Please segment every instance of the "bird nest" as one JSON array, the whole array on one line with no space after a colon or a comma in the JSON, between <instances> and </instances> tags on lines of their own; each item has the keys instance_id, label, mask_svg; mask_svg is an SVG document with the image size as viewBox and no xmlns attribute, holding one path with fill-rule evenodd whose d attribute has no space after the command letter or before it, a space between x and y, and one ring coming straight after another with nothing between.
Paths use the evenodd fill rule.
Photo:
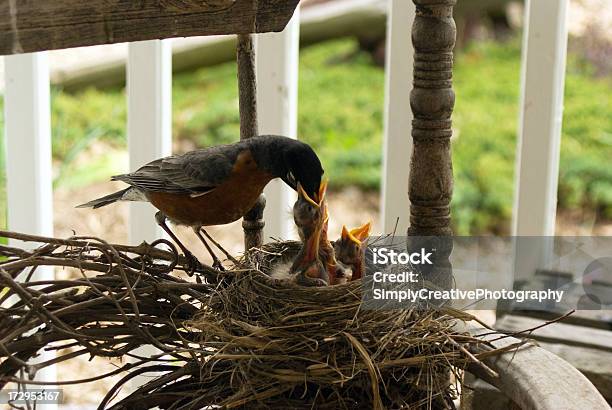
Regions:
<instances>
[{"instance_id":1,"label":"bird nest","mask_svg":"<svg viewBox=\"0 0 612 410\"><path fill-rule=\"evenodd\" d=\"M0 232L0 236L44 243L34 252L1 245L0 280L5 291L0 295L0 329L0 389L8 382L27 382L18 378L19 374L33 375L45 366L82 355L133 358L131 362L99 378L125 374L100 404L100 408L207 408L331 408L452 408L461 371L469 365L487 367L479 360L496 352L482 340L455 330L456 320L473 320L470 315L451 309L362 310L361 306L362 280L334 286L311 288L274 280L266 275L274 265L296 253L300 245L295 242L277 242L249 251L233 269L222 273L203 265L195 271L196 282L179 278L170 271L188 271L187 263L166 240L134 247L107 244L99 239L74 237L64 240ZM43 265L72 267L81 274L76 279L31 282L31 270ZM122 398L118 392L132 377L152 372L157 376ZM42 349L62 352L52 361L33 363L33 359ZM154 345L161 353L145 359L132 352L144 345ZM67 346L73 347L70 353L64 353Z\"/></svg>"}]
</instances>

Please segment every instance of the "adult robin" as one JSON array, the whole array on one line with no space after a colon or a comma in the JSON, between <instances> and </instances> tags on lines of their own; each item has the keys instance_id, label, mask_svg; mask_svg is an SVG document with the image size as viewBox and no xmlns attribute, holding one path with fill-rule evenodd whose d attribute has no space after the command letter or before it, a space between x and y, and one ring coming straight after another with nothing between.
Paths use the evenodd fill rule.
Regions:
<instances>
[{"instance_id":1,"label":"adult robin","mask_svg":"<svg viewBox=\"0 0 612 410\"><path fill-rule=\"evenodd\" d=\"M134 172L115 176L110 179L128 183L128 188L77 206L81 208L98 208L119 201L147 201L157 208L156 221L179 246L187 258L196 263L197 261L166 225L166 218L175 224L190 226L212 256L215 267L222 269L222 265L202 235L212 240L202 227L230 223L242 217L253 207L264 188L272 179L280 178L296 191L299 184L306 193L312 197L318 194L323 170L321 163L313 149L303 142L282 136L266 135L243 140L233 144L216 146L158 159L143 166Z\"/></svg>"}]
</instances>

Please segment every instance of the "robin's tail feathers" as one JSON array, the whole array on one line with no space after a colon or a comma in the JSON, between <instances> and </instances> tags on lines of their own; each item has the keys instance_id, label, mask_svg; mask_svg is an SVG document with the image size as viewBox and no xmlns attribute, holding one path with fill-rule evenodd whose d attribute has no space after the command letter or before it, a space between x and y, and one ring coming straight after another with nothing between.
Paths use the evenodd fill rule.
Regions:
<instances>
[{"instance_id":1,"label":"robin's tail feathers","mask_svg":"<svg viewBox=\"0 0 612 410\"><path fill-rule=\"evenodd\" d=\"M77 206L76 208L91 208L96 209L118 201L125 200L140 200L135 198L135 191L132 187L128 187L128 188L93 200L83 204Z\"/></svg>"}]
</instances>

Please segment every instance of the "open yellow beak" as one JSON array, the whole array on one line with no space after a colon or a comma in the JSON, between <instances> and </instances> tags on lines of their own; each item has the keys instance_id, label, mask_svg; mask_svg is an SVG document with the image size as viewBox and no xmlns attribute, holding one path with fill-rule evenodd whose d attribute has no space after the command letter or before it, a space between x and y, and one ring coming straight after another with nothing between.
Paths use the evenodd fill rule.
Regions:
<instances>
[{"instance_id":1,"label":"open yellow beak","mask_svg":"<svg viewBox=\"0 0 612 410\"><path fill-rule=\"evenodd\" d=\"M318 201L320 205L322 204L325 198L327 188L328 184L328 180L326 179L322 181L319 188L318 197Z\"/></svg>"},{"instance_id":2,"label":"open yellow beak","mask_svg":"<svg viewBox=\"0 0 612 410\"><path fill-rule=\"evenodd\" d=\"M358 245L361 245L363 241L367 239L370 233L371 229L371 221L359 227L349 230L344 225L342 229L341 238L346 240L346 239L350 240L354 242Z\"/></svg>"},{"instance_id":3,"label":"open yellow beak","mask_svg":"<svg viewBox=\"0 0 612 410\"><path fill-rule=\"evenodd\" d=\"M311 198L308 195L303 188L299 182L297 186L298 197L304 199L312 205L318 208L321 206Z\"/></svg>"}]
</instances>

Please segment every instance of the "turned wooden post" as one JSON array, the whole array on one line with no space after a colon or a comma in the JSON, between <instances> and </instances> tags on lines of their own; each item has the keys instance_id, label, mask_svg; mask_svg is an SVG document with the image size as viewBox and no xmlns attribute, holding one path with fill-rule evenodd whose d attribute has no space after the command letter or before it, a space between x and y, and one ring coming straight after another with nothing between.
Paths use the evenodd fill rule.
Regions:
<instances>
[{"instance_id":1,"label":"turned wooden post","mask_svg":"<svg viewBox=\"0 0 612 410\"><path fill-rule=\"evenodd\" d=\"M252 36L248 34L238 34L237 53L239 100L240 124L240 140L258 136L257 114L255 56ZM259 198L255 206L244 216L242 224L245 236L244 241L246 250L259 246L263 243L263 228L265 224L263 218L263 214L265 206L265 198L263 193Z\"/></svg>"},{"instance_id":2,"label":"turned wooden post","mask_svg":"<svg viewBox=\"0 0 612 410\"><path fill-rule=\"evenodd\" d=\"M416 13L412 33L412 40L414 47L414 81L410 99L412 111L414 116L412 134L413 142L409 186L409 198L411 202L409 236L432 237L429 245L435 248L436 266L435 279L439 285L450 285L451 266L448 261L452 248L450 220L450 206L453 184L451 153L451 116L454 105L455 97L452 86L453 49L455 44L456 30L452 14L456 0L413 0L416 6ZM418 241L420 247L424 241Z\"/></svg>"}]
</instances>

